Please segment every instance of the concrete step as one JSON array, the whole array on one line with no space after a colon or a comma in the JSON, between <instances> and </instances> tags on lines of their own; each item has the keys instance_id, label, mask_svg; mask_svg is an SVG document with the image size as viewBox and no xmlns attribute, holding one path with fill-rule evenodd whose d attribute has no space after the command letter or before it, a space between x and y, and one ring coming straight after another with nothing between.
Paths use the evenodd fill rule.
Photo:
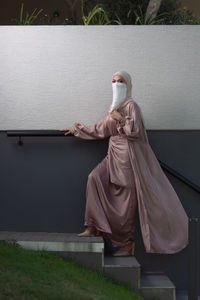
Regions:
<instances>
[{"instance_id":1,"label":"concrete step","mask_svg":"<svg viewBox=\"0 0 200 300\"><path fill-rule=\"evenodd\" d=\"M143 274L142 273L140 283L140 287L139 291L141 295L146 299L144 300L176 300L176 290L175 286L170 279L166 275L162 274L158 275L150 274L147 275Z\"/></svg>"},{"instance_id":2,"label":"concrete step","mask_svg":"<svg viewBox=\"0 0 200 300\"><path fill-rule=\"evenodd\" d=\"M104 259L103 272L108 274L115 278L115 279L119 281L127 284L134 289L139 289L140 285L140 265L134 256L119 257L109 256L104 256Z\"/></svg>"},{"instance_id":3,"label":"concrete step","mask_svg":"<svg viewBox=\"0 0 200 300\"><path fill-rule=\"evenodd\" d=\"M188 300L188 292L184 290L177 290L176 293L176 300ZM198 300L200 300L200 296L198 296Z\"/></svg>"},{"instance_id":4,"label":"concrete step","mask_svg":"<svg viewBox=\"0 0 200 300\"><path fill-rule=\"evenodd\" d=\"M38 232L16 232L0 231L0 240L7 240L18 244L27 249L38 250L42 250L42 249L56 253L57 253L63 257L70 257L75 259L83 265L97 271L103 272L104 256L104 241L102 237L78 237L76 233L60 233Z\"/></svg>"}]
</instances>

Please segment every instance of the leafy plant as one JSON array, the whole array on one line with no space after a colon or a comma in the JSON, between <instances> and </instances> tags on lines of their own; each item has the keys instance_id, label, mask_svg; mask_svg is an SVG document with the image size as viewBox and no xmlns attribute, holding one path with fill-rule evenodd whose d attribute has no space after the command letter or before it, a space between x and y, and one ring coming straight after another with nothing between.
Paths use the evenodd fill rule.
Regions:
<instances>
[{"instance_id":1,"label":"leafy plant","mask_svg":"<svg viewBox=\"0 0 200 300\"><path fill-rule=\"evenodd\" d=\"M122 23L122 21L118 15L117 14L116 12L115 14L117 18L117 20L112 20L115 22L120 25L124 25ZM128 11L126 18L127 16L127 19L130 17L131 9Z\"/></svg>"},{"instance_id":2,"label":"leafy plant","mask_svg":"<svg viewBox=\"0 0 200 300\"><path fill-rule=\"evenodd\" d=\"M111 23L112 22L119 24L117 25L132 24L163 24L165 23L165 19L168 14L166 11L161 13L154 18L156 11L153 11L146 21L145 20L146 7L149 1L145 0L141 2L140 1L142 0L135 0L134 2L130 1L124 1L112 2L110 6L110 1L106 0L101 0L102 4L100 5L106 7L108 12L107 15ZM93 8L91 12L94 10ZM105 6L104 4L105 1Z\"/></svg>"},{"instance_id":3,"label":"leafy plant","mask_svg":"<svg viewBox=\"0 0 200 300\"><path fill-rule=\"evenodd\" d=\"M17 19L12 19L13 22L14 20L17 24L22 25L30 25L35 21L38 16L43 10L44 9L40 9L35 15L35 13L37 9L36 7L30 16L28 12L26 12L26 15L24 19L23 18L23 12L24 4L22 3L21 7L19 20Z\"/></svg>"},{"instance_id":4,"label":"leafy plant","mask_svg":"<svg viewBox=\"0 0 200 300\"><path fill-rule=\"evenodd\" d=\"M116 12L115 14L117 18L118 19L114 19L113 22L117 23L119 25L123 25L121 20L117 14Z\"/></svg>"},{"instance_id":5,"label":"leafy plant","mask_svg":"<svg viewBox=\"0 0 200 300\"><path fill-rule=\"evenodd\" d=\"M134 24L135 22L135 18L134 14L130 14L132 10L133 11L136 10L138 5L140 4L144 7L146 8L148 0L125 0L127 1L121 0L114 1L112 0L101 0L101 3L103 3L106 10L110 19L114 22L121 25L123 24L124 25ZM95 0L93 1L97 1L99 0Z\"/></svg>"},{"instance_id":6,"label":"leafy plant","mask_svg":"<svg viewBox=\"0 0 200 300\"><path fill-rule=\"evenodd\" d=\"M121 0L116 1L110 0L101 0L101 2L104 6L107 12L109 19L120 25L124 24L133 24L137 25L144 24L149 25L156 24L169 25L194 24L199 25L200 20L193 16L191 12L185 8L183 12L182 8L182 2L179 0L163 0L159 9L158 14L154 19L156 10L153 12L145 22L145 17L146 11L149 1L150 0L125 0L127 1ZM90 6L90 2L92 1L88 1L88 5ZM94 0L95 3L99 0Z\"/></svg>"},{"instance_id":7,"label":"leafy plant","mask_svg":"<svg viewBox=\"0 0 200 300\"><path fill-rule=\"evenodd\" d=\"M159 11L160 13L164 12L168 12L168 15L166 15L164 23L166 25L176 25L191 24L196 25L200 24L200 20L193 16L193 13L186 8L182 9L182 2L179 0L163 0L160 7Z\"/></svg>"},{"instance_id":8,"label":"leafy plant","mask_svg":"<svg viewBox=\"0 0 200 300\"><path fill-rule=\"evenodd\" d=\"M108 15L102 3L99 3L97 4L89 11L88 16L86 16L84 15L83 6L83 0L82 0L82 4L81 9L83 23L86 25L92 24L95 25L107 25L113 22L117 23L118 24L122 24L121 21L117 15L117 20L111 20Z\"/></svg>"},{"instance_id":9,"label":"leafy plant","mask_svg":"<svg viewBox=\"0 0 200 300\"><path fill-rule=\"evenodd\" d=\"M90 23L98 25L106 25L112 22L110 21L106 12L103 7L103 5L99 3L100 4L95 5L91 11L89 12L88 16L86 16L84 15L83 6L83 0L82 0L82 4L81 8L82 14L82 19L85 25L89 25Z\"/></svg>"},{"instance_id":10,"label":"leafy plant","mask_svg":"<svg viewBox=\"0 0 200 300\"><path fill-rule=\"evenodd\" d=\"M158 15L156 15L157 11L155 10L150 14L146 20L145 19L145 15L142 10L140 5L138 5L139 13L139 15L137 11L133 11L136 17L135 24L139 24L137 23L148 25L159 24L163 24L165 20L165 18L161 18L159 17L169 14L166 12L164 12ZM154 19L155 14L156 16Z\"/></svg>"},{"instance_id":11,"label":"leafy plant","mask_svg":"<svg viewBox=\"0 0 200 300\"><path fill-rule=\"evenodd\" d=\"M193 16L192 12L185 7L183 9L183 13L181 13L177 14L176 23L177 24L185 24L196 25L200 25L200 19L198 19L194 16Z\"/></svg>"}]
</instances>

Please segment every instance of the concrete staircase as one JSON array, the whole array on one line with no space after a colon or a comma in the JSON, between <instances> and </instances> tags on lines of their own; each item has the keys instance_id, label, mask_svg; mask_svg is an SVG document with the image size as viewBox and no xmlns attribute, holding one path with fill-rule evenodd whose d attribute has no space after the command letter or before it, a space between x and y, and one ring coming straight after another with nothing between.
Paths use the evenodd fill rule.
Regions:
<instances>
[{"instance_id":1,"label":"concrete staircase","mask_svg":"<svg viewBox=\"0 0 200 300\"><path fill-rule=\"evenodd\" d=\"M18 232L0 231L0 240L6 240L20 245L25 248L35 250L42 249L56 253L57 253L63 257L69 257L73 258L83 265L90 268L95 271L108 274L120 282L124 283L136 290L147 300L176 300L176 290L175 286L165 274L145 274L141 272L141 267L137 260L134 256L118 257L104 255L104 242L103 238L99 236L89 237L78 237L76 233L60 233L38 232Z\"/></svg>"}]
</instances>

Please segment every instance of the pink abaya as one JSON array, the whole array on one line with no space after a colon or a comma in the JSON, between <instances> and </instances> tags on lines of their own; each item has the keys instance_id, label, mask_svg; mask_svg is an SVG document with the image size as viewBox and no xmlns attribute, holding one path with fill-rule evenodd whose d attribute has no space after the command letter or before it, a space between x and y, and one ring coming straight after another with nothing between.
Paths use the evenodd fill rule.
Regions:
<instances>
[{"instance_id":1,"label":"pink abaya","mask_svg":"<svg viewBox=\"0 0 200 300\"><path fill-rule=\"evenodd\" d=\"M84 139L103 139L109 137L109 144L107 156L92 170L88 177L86 195L85 226L94 226L106 236L111 242L113 246L127 246L132 244L134 240L135 220L136 209L138 205L139 218L143 240L147 252L156 253L174 253L179 251L187 245L188 241L188 218L180 201L175 191L164 173L149 144L143 118L140 107L131 97L122 102L117 111L122 115L124 122L121 124L116 120L112 118L109 112L93 126L86 126L80 123L75 123L73 129L74 136Z\"/></svg>"}]
</instances>

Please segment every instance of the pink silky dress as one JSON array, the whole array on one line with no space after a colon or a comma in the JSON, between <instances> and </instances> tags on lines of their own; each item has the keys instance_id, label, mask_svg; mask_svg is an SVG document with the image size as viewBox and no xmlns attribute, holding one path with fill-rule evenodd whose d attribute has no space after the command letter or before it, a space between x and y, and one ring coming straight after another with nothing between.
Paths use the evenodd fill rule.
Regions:
<instances>
[{"instance_id":1,"label":"pink silky dress","mask_svg":"<svg viewBox=\"0 0 200 300\"><path fill-rule=\"evenodd\" d=\"M124 248L128 251L134 249L135 214L136 216L137 200L134 178L129 156L127 137L126 135L120 135L121 129L125 124L127 132L131 131L132 124L129 119L126 119L126 123L121 124L116 120L111 117L110 113L107 113L105 117L100 120L93 126L86 126L80 123L75 123L73 130L74 136L84 139L103 139L109 137L109 145L107 155L90 173L88 177L86 193L85 226L93 226L100 231L105 240L110 244L111 249L116 250L120 248ZM124 105L129 101L125 101L118 111L125 117L126 113L123 109Z\"/></svg>"}]
</instances>

